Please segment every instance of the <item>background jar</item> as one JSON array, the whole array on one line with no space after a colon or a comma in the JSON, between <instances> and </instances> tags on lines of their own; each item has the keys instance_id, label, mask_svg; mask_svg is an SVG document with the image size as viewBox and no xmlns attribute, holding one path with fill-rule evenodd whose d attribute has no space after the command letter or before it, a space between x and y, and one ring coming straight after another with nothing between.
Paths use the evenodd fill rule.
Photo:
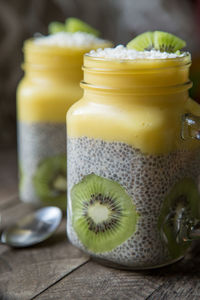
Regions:
<instances>
[{"instance_id":1,"label":"background jar","mask_svg":"<svg viewBox=\"0 0 200 300\"><path fill-rule=\"evenodd\" d=\"M38 45L32 40L27 40L24 46L24 60L23 69L25 73L23 78L19 84L17 91L18 140L18 155L20 176L19 191L21 200L36 205L59 205L63 210L66 206L66 152L65 148L66 134L65 116L67 111L72 104L81 97L82 93L79 83L82 78L82 72L81 68L83 59L83 54L91 49L90 47L64 47L44 45Z\"/></svg>"}]
</instances>

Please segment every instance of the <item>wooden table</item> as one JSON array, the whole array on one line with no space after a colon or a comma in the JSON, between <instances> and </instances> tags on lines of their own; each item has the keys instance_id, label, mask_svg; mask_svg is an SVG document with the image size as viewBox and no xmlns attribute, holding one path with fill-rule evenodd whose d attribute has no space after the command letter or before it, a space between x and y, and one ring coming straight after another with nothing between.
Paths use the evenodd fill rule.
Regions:
<instances>
[{"instance_id":1,"label":"wooden table","mask_svg":"<svg viewBox=\"0 0 200 300\"><path fill-rule=\"evenodd\" d=\"M200 299L200 242L196 243L193 248L182 261L171 266L155 270L143 271L128 271L118 270L102 266L94 262L88 257L72 246L68 241L66 237L65 224L67 220L64 219L59 229L55 235L47 241L39 245L25 249L12 249L4 245L0 245L0 300L28 299L47 300L83 299L106 300L128 300L133 299L164 300L183 299L195 300ZM2 216L2 227L7 226L31 210L26 204L20 203L17 193L17 177L16 154L14 150L5 150L0 152L0 212Z\"/></svg>"}]
</instances>

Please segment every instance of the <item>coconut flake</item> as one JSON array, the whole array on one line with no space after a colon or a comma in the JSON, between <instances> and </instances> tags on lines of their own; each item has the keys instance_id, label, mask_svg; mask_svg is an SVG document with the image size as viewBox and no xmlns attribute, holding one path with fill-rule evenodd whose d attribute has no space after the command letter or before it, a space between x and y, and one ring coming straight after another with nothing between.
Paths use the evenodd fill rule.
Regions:
<instances>
[{"instance_id":1,"label":"coconut flake","mask_svg":"<svg viewBox=\"0 0 200 300\"><path fill-rule=\"evenodd\" d=\"M68 47L89 47L95 45L101 45L107 43L108 43L108 41L98 38L91 34L83 32L77 32L73 33L65 32L59 32L54 34L46 36L38 36L38 34L34 40L34 43L38 45L47 45L51 46Z\"/></svg>"},{"instance_id":2,"label":"coconut flake","mask_svg":"<svg viewBox=\"0 0 200 300\"><path fill-rule=\"evenodd\" d=\"M165 59L172 58L183 57L187 55L187 51L180 54L173 53L161 52L157 50L143 51L138 51L131 49L129 49L122 45L119 45L114 48L108 48L102 49L100 48L95 51L96 50L91 50L88 54L89 56L101 58L112 59L132 60L137 59Z\"/></svg>"}]
</instances>

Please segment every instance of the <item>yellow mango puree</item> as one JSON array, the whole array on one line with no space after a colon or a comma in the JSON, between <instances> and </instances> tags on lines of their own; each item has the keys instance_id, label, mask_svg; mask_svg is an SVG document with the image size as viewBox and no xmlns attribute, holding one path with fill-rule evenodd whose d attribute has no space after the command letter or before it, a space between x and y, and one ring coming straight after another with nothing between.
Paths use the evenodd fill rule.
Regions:
<instances>
[{"instance_id":1,"label":"yellow mango puree","mask_svg":"<svg viewBox=\"0 0 200 300\"><path fill-rule=\"evenodd\" d=\"M67 113L67 132L69 137L81 137L86 136L90 138L99 139L107 141L119 141L129 144L145 153L152 154L162 154L182 148L188 149L188 147L198 147L198 141L190 139L185 141L181 137L182 117L185 113L190 112L200 116L200 105L188 97L188 90L191 86L189 79L189 68L191 60L189 55L171 59L155 59L121 60L95 58L85 54L84 63L84 79L81 85L84 89L84 94L81 100L74 104Z\"/></svg>"},{"instance_id":2,"label":"yellow mango puree","mask_svg":"<svg viewBox=\"0 0 200 300\"><path fill-rule=\"evenodd\" d=\"M24 47L25 61L23 67L25 74L18 87L17 92L17 102L18 120L28 122L65 122L66 112L72 104L82 96L82 90L78 87L83 75L82 70L83 57L84 53L89 52L92 48L84 47L64 47L35 44L33 40L27 40ZM105 44L93 46L93 50L100 46L102 48L111 46L111 43L105 41Z\"/></svg>"}]
</instances>

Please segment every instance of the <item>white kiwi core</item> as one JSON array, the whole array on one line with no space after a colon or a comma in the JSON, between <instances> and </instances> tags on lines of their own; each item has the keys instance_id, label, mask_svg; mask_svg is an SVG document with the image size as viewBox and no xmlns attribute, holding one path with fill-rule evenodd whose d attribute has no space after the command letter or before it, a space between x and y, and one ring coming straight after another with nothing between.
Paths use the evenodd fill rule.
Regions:
<instances>
[{"instance_id":1,"label":"white kiwi core","mask_svg":"<svg viewBox=\"0 0 200 300\"><path fill-rule=\"evenodd\" d=\"M105 206L98 203L95 203L95 204L89 207L88 211L88 215L96 224L101 223L108 220L110 213L109 209Z\"/></svg>"},{"instance_id":2,"label":"white kiwi core","mask_svg":"<svg viewBox=\"0 0 200 300\"><path fill-rule=\"evenodd\" d=\"M65 191L66 191L66 183L67 185L66 180L66 178L64 176L60 175L55 179L53 186L54 184L54 188L58 190Z\"/></svg>"}]
</instances>

